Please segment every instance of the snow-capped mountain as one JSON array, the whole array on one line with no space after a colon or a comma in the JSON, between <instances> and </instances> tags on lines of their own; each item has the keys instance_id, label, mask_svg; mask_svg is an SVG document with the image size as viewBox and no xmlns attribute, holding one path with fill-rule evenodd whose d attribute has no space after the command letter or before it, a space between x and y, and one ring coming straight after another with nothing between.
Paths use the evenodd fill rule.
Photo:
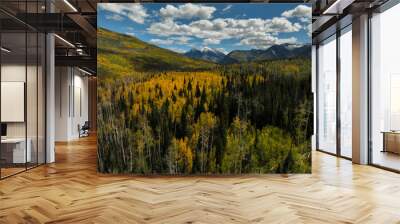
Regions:
<instances>
[{"instance_id":1,"label":"snow-capped mountain","mask_svg":"<svg viewBox=\"0 0 400 224\"><path fill-rule=\"evenodd\" d=\"M216 49L213 49L208 47L204 47L204 48L200 50L194 48L183 54L185 55L185 56L196 59L201 59L216 62L218 63L224 59L226 55L222 52Z\"/></svg>"},{"instance_id":2,"label":"snow-capped mountain","mask_svg":"<svg viewBox=\"0 0 400 224\"><path fill-rule=\"evenodd\" d=\"M276 59L292 58L301 57L311 57L311 45L293 45L283 44L281 45L274 45L266 49L237 50L231 51L230 53L226 54L216 49L213 49L206 47L200 50L198 49L193 49L183 54L186 56L195 59L201 59L210 61L222 64L227 64L245 62L258 61Z\"/></svg>"}]
</instances>

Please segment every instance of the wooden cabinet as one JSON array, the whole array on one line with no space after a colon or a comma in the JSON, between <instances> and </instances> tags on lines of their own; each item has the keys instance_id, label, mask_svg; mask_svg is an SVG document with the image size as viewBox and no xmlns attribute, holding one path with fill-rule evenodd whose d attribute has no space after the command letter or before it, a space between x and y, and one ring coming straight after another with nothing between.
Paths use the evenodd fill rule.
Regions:
<instances>
[{"instance_id":1,"label":"wooden cabinet","mask_svg":"<svg viewBox=\"0 0 400 224\"><path fill-rule=\"evenodd\" d=\"M383 134L383 152L390 152L398 154L400 154L400 132L382 132Z\"/></svg>"}]
</instances>

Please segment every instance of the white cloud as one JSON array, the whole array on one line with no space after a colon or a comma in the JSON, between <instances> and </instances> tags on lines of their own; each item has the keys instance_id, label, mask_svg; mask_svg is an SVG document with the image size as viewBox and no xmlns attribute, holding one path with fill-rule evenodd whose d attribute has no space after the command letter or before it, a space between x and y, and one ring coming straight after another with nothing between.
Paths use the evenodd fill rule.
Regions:
<instances>
[{"instance_id":1,"label":"white cloud","mask_svg":"<svg viewBox=\"0 0 400 224\"><path fill-rule=\"evenodd\" d=\"M135 33L133 32L127 32L124 34L135 37Z\"/></svg>"},{"instance_id":2,"label":"white cloud","mask_svg":"<svg viewBox=\"0 0 400 224\"><path fill-rule=\"evenodd\" d=\"M189 40L193 39L192 38L184 36L181 36L177 37L173 37L165 39L157 39L159 38L152 39L149 41L155 44L162 45L166 45L179 44L183 45L184 44L188 44Z\"/></svg>"},{"instance_id":3,"label":"white cloud","mask_svg":"<svg viewBox=\"0 0 400 224\"><path fill-rule=\"evenodd\" d=\"M276 17L274 18L273 18L269 26L271 32L296 32L300 30L302 28L300 24L296 23L292 23L288 20L285 18L280 17Z\"/></svg>"},{"instance_id":4,"label":"white cloud","mask_svg":"<svg viewBox=\"0 0 400 224\"><path fill-rule=\"evenodd\" d=\"M301 5L291 10L284 12L281 17L275 17L270 19L252 18L219 18L213 19L212 16L216 9L213 7L188 3L183 5L167 5L159 10L159 14L162 18L160 21L151 23L147 30L149 34L157 35L160 39L154 39L153 42L169 44L184 44L189 45L187 38L196 38L201 39L203 45L218 45L224 40L237 40L240 44L260 48L266 48L272 45L289 43L292 44L296 42L297 38L278 38L279 33L287 33L298 32L306 29L305 21L311 19L311 10L308 15L306 11L312 9L305 5ZM297 17L301 21L293 22L288 19L292 17ZM233 6L228 4L223 10L227 11ZM183 19L196 19L193 21L186 21L178 20L178 18ZM168 39L160 38L163 37Z\"/></svg>"},{"instance_id":5,"label":"white cloud","mask_svg":"<svg viewBox=\"0 0 400 224\"><path fill-rule=\"evenodd\" d=\"M184 36L179 36L181 37L173 37L170 39L174 40L175 43L182 44L187 44L192 38Z\"/></svg>"},{"instance_id":6,"label":"white cloud","mask_svg":"<svg viewBox=\"0 0 400 224\"><path fill-rule=\"evenodd\" d=\"M110 15L107 15L106 18L107 19L109 20L122 21L124 18L118 14L114 14Z\"/></svg>"},{"instance_id":7,"label":"white cloud","mask_svg":"<svg viewBox=\"0 0 400 224\"><path fill-rule=\"evenodd\" d=\"M309 24L304 28L307 32L307 34L310 38L312 34L312 24L311 23Z\"/></svg>"},{"instance_id":8,"label":"white cloud","mask_svg":"<svg viewBox=\"0 0 400 224\"><path fill-rule=\"evenodd\" d=\"M226 7L221 10L224 12L230 10L232 7L232 5L227 5Z\"/></svg>"},{"instance_id":9,"label":"white cloud","mask_svg":"<svg viewBox=\"0 0 400 224\"><path fill-rule=\"evenodd\" d=\"M214 7L207 6L196 4L187 3L187 4L180 5L176 7L172 5L168 5L160 9L160 15L165 18L170 19L178 18L189 19L196 18L203 19L207 19L212 18L212 14L216 11L216 8Z\"/></svg>"},{"instance_id":10,"label":"white cloud","mask_svg":"<svg viewBox=\"0 0 400 224\"><path fill-rule=\"evenodd\" d=\"M170 45L174 43L174 41L170 39L152 39L149 41L155 44L162 45Z\"/></svg>"},{"instance_id":11,"label":"white cloud","mask_svg":"<svg viewBox=\"0 0 400 224\"><path fill-rule=\"evenodd\" d=\"M302 17L301 19L300 17L300 21L304 23L311 23L311 18L306 17Z\"/></svg>"},{"instance_id":12,"label":"white cloud","mask_svg":"<svg viewBox=\"0 0 400 224\"><path fill-rule=\"evenodd\" d=\"M117 3L119 4L111 3L99 3L98 5L99 9L108 11L116 14L121 16L125 16L136 23L143 24L145 19L148 15L145 8L140 4L126 3Z\"/></svg>"},{"instance_id":13,"label":"white cloud","mask_svg":"<svg viewBox=\"0 0 400 224\"><path fill-rule=\"evenodd\" d=\"M221 40L217 39L209 38L208 39L204 39L203 44L206 45L215 45L220 44Z\"/></svg>"},{"instance_id":14,"label":"white cloud","mask_svg":"<svg viewBox=\"0 0 400 224\"><path fill-rule=\"evenodd\" d=\"M298 5L297 7L291 10L286 11L282 13L282 16L289 18L295 17L300 18L311 18L312 11L311 7L310 7L306 5Z\"/></svg>"},{"instance_id":15,"label":"white cloud","mask_svg":"<svg viewBox=\"0 0 400 224\"><path fill-rule=\"evenodd\" d=\"M182 24L172 20L166 20L151 24L147 31L152 34L160 36L189 36L204 39L205 43L218 43L222 40L227 39L239 39L251 37L262 37L268 35L275 35L279 33L287 33L300 31L303 27L297 23L291 23L288 19L280 17L281 18L265 19L243 19L221 18L210 20L200 20L194 21L188 24Z\"/></svg>"},{"instance_id":16,"label":"white cloud","mask_svg":"<svg viewBox=\"0 0 400 224\"><path fill-rule=\"evenodd\" d=\"M177 53L184 53L187 52L183 49L174 47L168 47L168 49L173 51Z\"/></svg>"},{"instance_id":17,"label":"white cloud","mask_svg":"<svg viewBox=\"0 0 400 224\"><path fill-rule=\"evenodd\" d=\"M266 36L258 37L251 37L243 39L240 42L241 45L251 46L252 47L264 49L269 47L273 45L288 44L295 44L297 43L297 39L293 37L280 39L277 37L276 37L269 35L264 35Z\"/></svg>"}]
</instances>

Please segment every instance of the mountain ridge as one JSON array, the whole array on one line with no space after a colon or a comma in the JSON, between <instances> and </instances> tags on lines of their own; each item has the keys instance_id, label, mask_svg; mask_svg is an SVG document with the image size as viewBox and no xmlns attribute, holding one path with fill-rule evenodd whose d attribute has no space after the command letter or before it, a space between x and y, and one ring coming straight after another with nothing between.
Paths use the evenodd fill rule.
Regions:
<instances>
[{"instance_id":1,"label":"mountain ridge","mask_svg":"<svg viewBox=\"0 0 400 224\"><path fill-rule=\"evenodd\" d=\"M101 73L106 75L116 73L123 76L137 72L152 71L154 72L176 70L183 71L198 71L209 70L213 68L218 64L229 64L291 58L302 57L311 57L311 45L306 45L299 47L293 47L286 45L275 45L267 49L235 50L225 55L222 51L213 48L193 49L185 53L178 53L141 40L133 36L112 31L100 27L98 30L98 60L98 68ZM186 54L189 52L194 53L195 56Z\"/></svg>"},{"instance_id":2,"label":"mountain ridge","mask_svg":"<svg viewBox=\"0 0 400 224\"><path fill-rule=\"evenodd\" d=\"M222 53L216 49L208 48L204 48L201 50L194 48L182 54L186 56L195 59L201 59L211 61L215 63L224 64L228 64L249 62L258 61L280 59L302 57L311 57L311 46L309 45L296 46L284 44L280 45L274 45L267 49L261 49L239 50L234 50L227 54Z\"/></svg>"},{"instance_id":3,"label":"mountain ridge","mask_svg":"<svg viewBox=\"0 0 400 224\"><path fill-rule=\"evenodd\" d=\"M191 58L196 59L201 59L211 61L217 63L218 63L226 57L226 55L222 52L216 49L208 48L209 47L205 47L202 49L193 48L183 54L184 55Z\"/></svg>"}]
</instances>

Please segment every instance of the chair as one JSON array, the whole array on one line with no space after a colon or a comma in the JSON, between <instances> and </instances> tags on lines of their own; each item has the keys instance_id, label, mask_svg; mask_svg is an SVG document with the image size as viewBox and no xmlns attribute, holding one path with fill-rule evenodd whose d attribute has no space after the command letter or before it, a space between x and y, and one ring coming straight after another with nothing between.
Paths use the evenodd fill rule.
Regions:
<instances>
[{"instance_id":1,"label":"chair","mask_svg":"<svg viewBox=\"0 0 400 224\"><path fill-rule=\"evenodd\" d=\"M78 125L79 137L79 138L84 137L90 136L89 135L90 126L89 121L85 121L85 122L82 126Z\"/></svg>"}]
</instances>

